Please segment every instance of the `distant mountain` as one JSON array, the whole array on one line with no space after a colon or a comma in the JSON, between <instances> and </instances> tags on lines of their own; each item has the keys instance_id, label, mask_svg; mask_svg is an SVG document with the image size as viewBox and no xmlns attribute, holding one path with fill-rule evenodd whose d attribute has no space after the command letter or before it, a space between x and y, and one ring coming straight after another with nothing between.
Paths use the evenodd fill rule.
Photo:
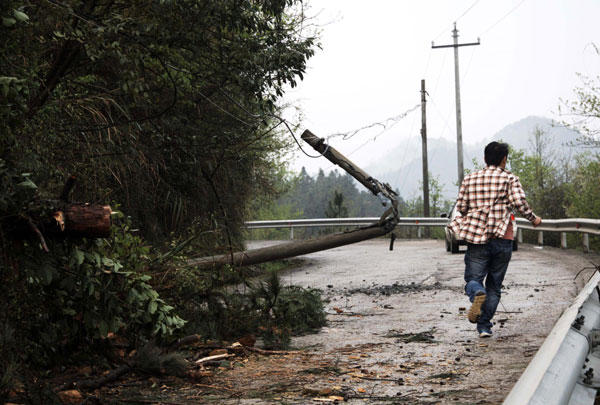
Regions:
<instances>
[{"instance_id":1,"label":"distant mountain","mask_svg":"<svg viewBox=\"0 0 600 405\"><path fill-rule=\"evenodd\" d=\"M532 150L532 136L536 127L547 133L548 146L558 157L577 153L577 149L568 145L581 135L576 131L560 126L553 126L553 121L549 118L530 116L507 126L487 140L474 144L463 144L465 169L473 169L472 159L476 158L479 163L483 165L483 150L486 144L494 140L506 142L515 149ZM399 188L402 198L409 199L421 194L420 183L422 181L421 142L420 138L414 137L411 141L390 151L378 159L378 163L365 168L367 172L380 180L390 183L394 188ZM429 138L428 143L429 171L436 176L444 187L444 197L451 199L456 197L457 189L457 155L455 142L440 138Z\"/></svg>"}]
</instances>

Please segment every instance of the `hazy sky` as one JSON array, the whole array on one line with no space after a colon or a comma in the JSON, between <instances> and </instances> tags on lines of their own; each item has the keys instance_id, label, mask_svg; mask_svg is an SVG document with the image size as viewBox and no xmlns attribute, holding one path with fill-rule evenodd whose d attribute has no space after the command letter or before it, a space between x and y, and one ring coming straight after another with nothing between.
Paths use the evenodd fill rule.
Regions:
<instances>
[{"instance_id":1,"label":"hazy sky","mask_svg":"<svg viewBox=\"0 0 600 405\"><path fill-rule=\"evenodd\" d=\"M600 44L600 0L594 0L361 0L308 0L310 15L316 15L316 22L321 25L321 48L310 61L304 81L295 89L288 92L286 100L300 107L304 117L303 126L321 137L352 130L399 115L420 103L420 80L425 79L429 95L427 109L428 138L456 139L453 48L431 49L431 42L440 45L452 43L452 24L456 20L460 43L482 41L480 46L459 47L463 133L464 143L474 143L490 137L506 125L530 115L538 115L557 119L559 98L573 99L573 89L580 84L576 72L595 77L600 73L600 59L591 43ZM420 108L384 132L381 126L360 133L347 140L333 136L329 142L363 168L373 163L389 149L420 135ZM311 173L332 167L324 158L310 159L299 153L291 168L306 166ZM311 153L316 154L308 145L304 148Z\"/></svg>"}]
</instances>

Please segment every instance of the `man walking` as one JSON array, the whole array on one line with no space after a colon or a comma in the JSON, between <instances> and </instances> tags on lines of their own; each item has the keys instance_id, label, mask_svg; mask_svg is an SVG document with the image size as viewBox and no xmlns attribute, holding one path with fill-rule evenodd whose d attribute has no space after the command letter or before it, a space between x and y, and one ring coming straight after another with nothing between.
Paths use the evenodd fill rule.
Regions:
<instances>
[{"instance_id":1,"label":"man walking","mask_svg":"<svg viewBox=\"0 0 600 405\"><path fill-rule=\"evenodd\" d=\"M460 187L456 208L459 213L448 226L454 233L457 239L465 240L468 246L465 258L465 291L472 303L467 316L470 322L477 324L477 330L481 338L492 336L492 320L500 299L502 283L512 254L514 234L511 217L515 208L536 227L542 222L541 217L534 215L526 200L525 194L518 178L505 168L508 154L508 145L504 143L492 142L484 150L486 167L465 177Z\"/></svg>"}]
</instances>

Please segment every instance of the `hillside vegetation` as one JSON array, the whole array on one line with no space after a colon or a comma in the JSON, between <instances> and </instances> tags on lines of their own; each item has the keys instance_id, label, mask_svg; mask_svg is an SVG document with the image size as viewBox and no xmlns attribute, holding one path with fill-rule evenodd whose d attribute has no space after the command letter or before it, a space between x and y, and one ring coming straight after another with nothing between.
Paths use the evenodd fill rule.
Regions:
<instances>
[{"instance_id":1,"label":"hillside vegetation","mask_svg":"<svg viewBox=\"0 0 600 405\"><path fill-rule=\"evenodd\" d=\"M271 200L284 173L281 161L292 139L283 130L292 125L281 121L279 101L286 87L294 87L319 44L298 0L221 1L187 0L115 1L93 0L4 1L0 2L0 51L3 59L0 74L0 294L3 308L0 315L0 403L11 389L26 384L30 393L39 382L35 375L47 375L57 366L80 361L99 362L108 344L116 337L129 351L150 341L163 345L184 334L199 333L204 338L236 338L261 326L272 344L285 343L294 316L304 306L285 306L291 300L313 306L316 321L299 327L312 328L323 323L318 293L283 288L274 280L240 295L223 293L222 286L243 281L240 271L226 268L200 274L184 264L187 256L231 251L244 245L241 227L252 202ZM102 239L44 237L44 223L52 217L49 200L57 200L68 176L77 177L71 200L112 205L112 236ZM246 316L244 324L234 322L236 313ZM267 333L275 323L279 334ZM22 224L30 224L24 232L19 231Z\"/></svg>"}]
</instances>

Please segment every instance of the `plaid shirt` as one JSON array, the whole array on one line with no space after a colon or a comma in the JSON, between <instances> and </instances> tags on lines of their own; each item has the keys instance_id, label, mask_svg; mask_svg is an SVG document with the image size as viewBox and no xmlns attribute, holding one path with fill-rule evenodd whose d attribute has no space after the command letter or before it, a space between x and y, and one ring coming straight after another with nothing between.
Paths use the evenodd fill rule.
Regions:
<instances>
[{"instance_id":1,"label":"plaid shirt","mask_svg":"<svg viewBox=\"0 0 600 405\"><path fill-rule=\"evenodd\" d=\"M516 209L527 219L532 222L536 217L527 203L525 194L518 177L514 175L509 171L498 166L491 165L479 171L470 174L465 177L461 185L456 205L457 214L448 226L457 238L475 244L486 244L490 238L501 238L505 233L509 224L512 211Z\"/></svg>"}]
</instances>

